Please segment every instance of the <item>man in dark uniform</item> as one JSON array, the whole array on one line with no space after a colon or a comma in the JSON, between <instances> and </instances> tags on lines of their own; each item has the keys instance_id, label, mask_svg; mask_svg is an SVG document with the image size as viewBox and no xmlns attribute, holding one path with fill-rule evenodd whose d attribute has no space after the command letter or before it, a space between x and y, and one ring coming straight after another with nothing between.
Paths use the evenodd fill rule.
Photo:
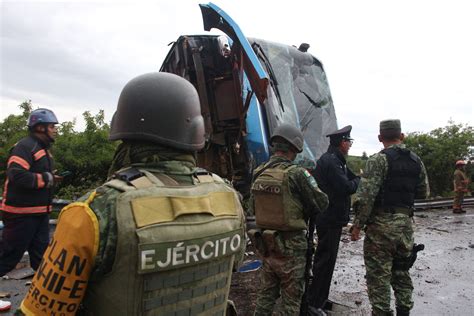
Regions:
<instances>
[{"instance_id":1,"label":"man in dark uniform","mask_svg":"<svg viewBox=\"0 0 474 316\"><path fill-rule=\"evenodd\" d=\"M56 125L58 121L52 110L40 108L31 112L27 124L30 135L20 140L12 149L7 162L6 179L2 205L4 226L3 233L3 245L0 249L0 277L14 269L26 250L29 254L31 267L36 270L40 263L43 254L49 242L49 214L51 210L54 183L62 178L53 174L54 162L50 152L50 148L56 137Z\"/></svg>"},{"instance_id":2,"label":"man in dark uniform","mask_svg":"<svg viewBox=\"0 0 474 316\"><path fill-rule=\"evenodd\" d=\"M325 306L328 298L332 277L337 256L342 227L346 226L349 221L349 212L351 204L350 195L356 192L360 178L355 175L346 165L346 157L354 140L349 136L352 128L350 125L327 135L330 139L330 144L327 152L323 154L317 162L314 174L316 180L322 191L328 195L329 203L327 211L317 216L316 222L318 241L313 267L313 272L314 278L309 290L308 301L309 309L310 313L318 309L329 308L331 306Z\"/></svg>"}]
</instances>

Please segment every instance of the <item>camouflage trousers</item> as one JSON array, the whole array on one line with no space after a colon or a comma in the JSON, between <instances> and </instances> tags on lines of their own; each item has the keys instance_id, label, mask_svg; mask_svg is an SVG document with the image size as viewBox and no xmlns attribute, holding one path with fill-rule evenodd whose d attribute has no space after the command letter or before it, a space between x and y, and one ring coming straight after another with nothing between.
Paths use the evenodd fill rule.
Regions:
<instances>
[{"instance_id":1,"label":"camouflage trousers","mask_svg":"<svg viewBox=\"0 0 474 316\"><path fill-rule=\"evenodd\" d=\"M461 209L464 199L464 194L466 194L462 191L455 191L455 195L453 203L453 208L456 209Z\"/></svg>"},{"instance_id":2,"label":"camouflage trousers","mask_svg":"<svg viewBox=\"0 0 474 316\"><path fill-rule=\"evenodd\" d=\"M260 274L260 281L261 283L257 299L255 315L272 315L276 300L281 296L282 300L281 307L276 313L278 315L299 315L301 301L304 290L304 276L306 261L304 251L296 251L291 255L270 255L266 257L262 257L263 264Z\"/></svg>"},{"instance_id":3,"label":"camouflage trousers","mask_svg":"<svg viewBox=\"0 0 474 316\"><path fill-rule=\"evenodd\" d=\"M413 306L412 296L413 286L411 278L408 270L393 270L392 266L394 259L410 257L413 246L413 229L411 220L408 216L400 214L384 214L374 220L371 224L367 225L366 234L364 244L364 258L366 269L366 277L369 299L371 303L373 311L373 316L378 314L384 315L391 312L390 305L391 295L390 286L394 291L397 310L409 312Z\"/></svg>"}]
</instances>

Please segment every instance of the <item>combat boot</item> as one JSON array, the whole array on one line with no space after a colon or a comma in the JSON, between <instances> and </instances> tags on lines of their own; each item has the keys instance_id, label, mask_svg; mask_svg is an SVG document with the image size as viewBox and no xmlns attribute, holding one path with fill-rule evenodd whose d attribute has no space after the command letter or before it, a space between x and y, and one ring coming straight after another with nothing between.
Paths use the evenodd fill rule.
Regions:
<instances>
[{"instance_id":1,"label":"combat boot","mask_svg":"<svg viewBox=\"0 0 474 316\"><path fill-rule=\"evenodd\" d=\"M398 308L397 306L396 311L396 316L409 316L410 312L411 311L403 308Z\"/></svg>"}]
</instances>

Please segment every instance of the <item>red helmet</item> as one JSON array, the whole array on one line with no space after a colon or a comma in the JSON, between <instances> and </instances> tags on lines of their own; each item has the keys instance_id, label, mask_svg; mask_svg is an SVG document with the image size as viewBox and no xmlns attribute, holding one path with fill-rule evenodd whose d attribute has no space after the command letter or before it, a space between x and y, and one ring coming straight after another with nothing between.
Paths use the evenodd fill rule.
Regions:
<instances>
[{"instance_id":1,"label":"red helmet","mask_svg":"<svg viewBox=\"0 0 474 316\"><path fill-rule=\"evenodd\" d=\"M463 160L459 160L457 161L456 162L456 166L461 165L466 165L467 163Z\"/></svg>"}]
</instances>

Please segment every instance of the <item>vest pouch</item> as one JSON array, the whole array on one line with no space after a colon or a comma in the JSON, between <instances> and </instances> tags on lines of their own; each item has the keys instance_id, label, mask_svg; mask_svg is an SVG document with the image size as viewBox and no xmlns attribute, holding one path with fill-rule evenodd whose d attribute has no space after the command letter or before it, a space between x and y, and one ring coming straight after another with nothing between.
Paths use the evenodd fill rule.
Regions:
<instances>
[{"instance_id":1,"label":"vest pouch","mask_svg":"<svg viewBox=\"0 0 474 316\"><path fill-rule=\"evenodd\" d=\"M281 187L281 182L275 181L258 181L253 186L253 191L255 198L255 217L257 226L263 228L283 230L287 225L287 219L285 215L283 197Z\"/></svg>"},{"instance_id":2,"label":"vest pouch","mask_svg":"<svg viewBox=\"0 0 474 316\"><path fill-rule=\"evenodd\" d=\"M248 235L258 254L264 257L268 256L268 251L265 245L262 234L262 230L258 229L252 229L248 231Z\"/></svg>"},{"instance_id":3,"label":"vest pouch","mask_svg":"<svg viewBox=\"0 0 474 316\"><path fill-rule=\"evenodd\" d=\"M252 185L252 193L254 197L254 206L256 223L257 227L264 229L283 231L292 231L305 229L306 225L304 218L303 209L300 201L292 195L289 183L289 171L298 167L292 164L291 166L284 169L275 167L267 169L259 175Z\"/></svg>"}]
</instances>

